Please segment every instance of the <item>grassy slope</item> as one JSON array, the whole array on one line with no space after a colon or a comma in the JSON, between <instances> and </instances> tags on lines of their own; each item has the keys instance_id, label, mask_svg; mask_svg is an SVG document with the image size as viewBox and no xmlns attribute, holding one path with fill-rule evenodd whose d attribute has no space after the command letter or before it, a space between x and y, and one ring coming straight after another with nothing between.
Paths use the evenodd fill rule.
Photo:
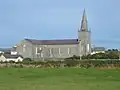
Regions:
<instances>
[{"instance_id":1,"label":"grassy slope","mask_svg":"<svg viewBox=\"0 0 120 90\"><path fill-rule=\"evenodd\" d=\"M61 69L20 69L10 68L8 69L1 69L0 72L0 90L120 90L120 70L104 70L86 69L71 68Z\"/></svg>"}]
</instances>

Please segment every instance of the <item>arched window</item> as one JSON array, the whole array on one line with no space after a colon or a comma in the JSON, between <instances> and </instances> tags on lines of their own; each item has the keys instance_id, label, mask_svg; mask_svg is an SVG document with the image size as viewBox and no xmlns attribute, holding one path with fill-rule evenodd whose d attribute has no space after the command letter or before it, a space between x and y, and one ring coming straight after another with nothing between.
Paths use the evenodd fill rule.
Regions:
<instances>
[{"instance_id":1,"label":"arched window","mask_svg":"<svg viewBox=\"0 0 120 90\"><path fill-rule=\"evenodd\" d=\"M26 50L26 45L24 43L23 48L23 52L27 51Z\"/></svg>"}]
</instances>

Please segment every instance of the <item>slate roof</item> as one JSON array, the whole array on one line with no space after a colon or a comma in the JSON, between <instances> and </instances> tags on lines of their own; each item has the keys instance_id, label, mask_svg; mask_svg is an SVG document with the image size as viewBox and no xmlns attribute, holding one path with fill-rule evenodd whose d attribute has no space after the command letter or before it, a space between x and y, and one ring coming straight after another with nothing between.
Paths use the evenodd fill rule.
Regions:
<instances>
[{"instance_id":1,"label":"slate roof","mask_svg":"<svg viewBox=\"0 0 120 90\"><path fill-rule=\"evenodd\" d=\"M6 54L0 54L2 55L6 58L10 58L15 59L19 57L20 57L24 58L20 55L16 55Z\"/></svg>"},{"instance_id":2,"label":"slate roof","mask_svg":"<svg viewBox=\"0 0 120 90\"><path fill-rule=\"evenodd\" d=\"M93 51L105 51L105 48L103 47L95 47L94 46Z\"/></svg>"},{"instance_id":3,"label":"slate roof","mask_svg":"<svg viewBox=\"0 0 120 90\"><path fill-rule=\"evenodd\" d=\"M32 44L43 45L65 45L74 44L78 44L78 39L68 39L54 40L42 40L28 39L24 39L26 40L32 43Z\"/></svg>"},{"instance_id":4,"label":"slate roof","mask_svg":"<svg viewBox=\"0 0 120 90\"><path fill-rule=\"evenodd\" d=\"M0 48L0 51L6 52L10 52L11 50L11 48Z\"/></svg>"}]
</instances>

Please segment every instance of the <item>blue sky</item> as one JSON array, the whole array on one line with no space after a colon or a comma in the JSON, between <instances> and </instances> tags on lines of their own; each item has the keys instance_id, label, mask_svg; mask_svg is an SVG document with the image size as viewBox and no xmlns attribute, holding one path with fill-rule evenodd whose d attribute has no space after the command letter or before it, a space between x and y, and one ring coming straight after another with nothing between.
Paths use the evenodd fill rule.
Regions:
<instances>
[{"instance_id":1,"label":"blue sky","mask_svg":"<svg viewBox=\"0 0 120 90\"><path fill-rule=\"evenodd\" d=\"M95 46L102 46L110 48L120 48L120 4L120 0L0 0L0 32L1 30L0 39L0 47L10 47L14 45L24 38L45 39L54 39L73 38L77 38L77 31L80 26L81 17L82 17L83 10L85 7L86 11L88 20L88 25L92 32L92 41Z\"/></svg>"}]
</instances>

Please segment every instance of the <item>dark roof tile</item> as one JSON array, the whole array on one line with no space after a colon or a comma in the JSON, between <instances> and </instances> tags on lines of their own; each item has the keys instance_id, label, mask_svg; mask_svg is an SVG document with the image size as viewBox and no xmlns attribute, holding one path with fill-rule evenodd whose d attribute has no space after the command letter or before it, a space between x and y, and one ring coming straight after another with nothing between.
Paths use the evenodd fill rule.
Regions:
<instances>
[{"instance_id":1,"label":"dark roof tile","mask_svg":"<svg viewBox=\"0 0 120 90\"><path fill-rule=\"evenodd\" d=\"M95 47L94 46L93 51L105 51L105 48L103 47Z\"/></svg>"},{"instance_id":2,"label":"dark roof tile","mask_svg":"<svg viewBox=\"0 0 120 90\"><path fill-rule=\"evenodd\" d=\"M32 44L43 45L63 45L74 44L78 44L78 39L68 39L54 40L42 40L28 39L24 39L26 40L32 43Z\"/></svg>"},{"instance_id":3,"label":"dark roof tile","mask_svg":"<svg viewBox=\"0 0 120 90\"><path fill-rule=\"evenodd\" d=\"M20 55L14 55L8 54L4 54L2 55L6 58L12 58L16 59L16 58L20 57L24 58Z\"/></svg>"}]
</instances>

